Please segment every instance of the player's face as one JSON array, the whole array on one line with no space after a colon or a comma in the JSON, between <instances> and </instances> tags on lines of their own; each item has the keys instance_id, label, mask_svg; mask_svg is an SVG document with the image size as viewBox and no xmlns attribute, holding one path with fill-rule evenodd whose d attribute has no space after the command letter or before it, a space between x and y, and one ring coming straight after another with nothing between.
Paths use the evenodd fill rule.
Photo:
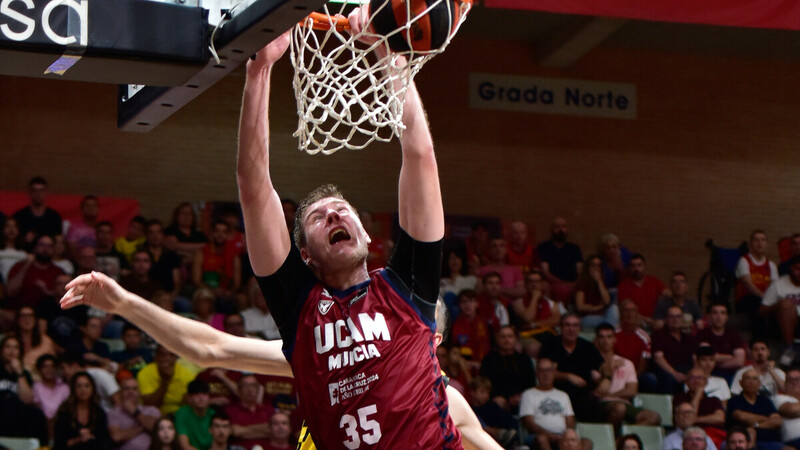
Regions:
<instances>
[{"instance_id":1,"label":"player's face","mask_svg":"<svg viewBox=\"0 0 800 450\"><path fill-rule=\"evenodd\" d=\"M303 218L303 224L306 236L306 244L302 250L304 260L313 268L320 270L335 270L356 266L364 263L368 254L368 246L370 239L363 227L356 213L348 203L341 199L329 197L319 200L311 205Z\"/></svg>"}]
</instances>

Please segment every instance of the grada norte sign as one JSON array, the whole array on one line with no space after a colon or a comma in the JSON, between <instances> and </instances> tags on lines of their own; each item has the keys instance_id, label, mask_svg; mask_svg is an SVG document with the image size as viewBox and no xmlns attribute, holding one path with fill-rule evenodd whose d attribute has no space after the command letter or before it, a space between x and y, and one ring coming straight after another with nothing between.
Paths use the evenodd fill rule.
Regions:
<instances>
[{"instance_id":1,"label":"grada norte sign","mask_svg":"<svg viewBox=\"0 0 800 450\"><path fill-rule=\"evenodd\" d=\"M71 45L88 46L89 12L87 0L0 0L0 40L4 40L30 44L49 45L55 44L61 46Z\"/></svg>"}]
</instances>

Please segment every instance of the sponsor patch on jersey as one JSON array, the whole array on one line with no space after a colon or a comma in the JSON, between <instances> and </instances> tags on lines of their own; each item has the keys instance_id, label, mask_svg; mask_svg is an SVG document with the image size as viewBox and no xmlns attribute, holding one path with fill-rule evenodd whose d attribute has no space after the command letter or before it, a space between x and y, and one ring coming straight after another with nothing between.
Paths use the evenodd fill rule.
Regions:
<instances>
[{"instance_id":1,"label":"sponsor patch on jersey","mask_svg":"<svg viewBox=\"0 0 800 450\"><path fill-rule=\"evenodd\" d=\"M331 308L334 302L331 300L321 300L318 304L318 308L319 312L323 315L326 315Z\"/></svg>"}]
</instances>

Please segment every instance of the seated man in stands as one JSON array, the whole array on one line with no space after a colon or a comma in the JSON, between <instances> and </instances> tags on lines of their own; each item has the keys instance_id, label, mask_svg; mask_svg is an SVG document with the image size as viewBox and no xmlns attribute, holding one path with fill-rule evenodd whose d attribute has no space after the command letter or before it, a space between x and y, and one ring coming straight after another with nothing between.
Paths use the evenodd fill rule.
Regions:
<instances>
[{"instance_id":1,"label":"seated man in stands","mask_svg":"<svg viewBox=\"0 0 800 450\"><path fill-rule=\"evenodd\" d=\"M181 260L179 255L165 247L165 237L163 225L160 221L152 219L147 222L146 231L146 240L142 248L150 254L151 260L150 276L164 287L163 289L175 297L180 290L183 281L180 272L181 264Z\"/></svg>"},{"instance_id":2,"label":"seated man in stands","mask_svg":"<svg viewBox=\"0 0 800 450\"><path fill-rule=\"evenodd\" d=\"M682 449L685 450L707 450L707 444L706 440L708 437L704 430L698 427L691 427L685 431L683 438Z\"/></svg>"},{"instance_id":3,"label":"seated man in stands","mask_svg":"<svg viewBox=\"0 0 800 450\"><path fill-rule=\"evenodd\" d=\"M656 305L660 296L668 294L666 287L662 281L654 276L646 273L645 259L643 255L636 253L631 256L629 267L629 277L619 282L617 298L621 300L631 300L637 305L642 318L647 325L651 327L653 321L652 316L655 311Z\"/></svg>"},{"instance_id":4,"label":"seated man in stands","mask_svg":"<svg viewBox=\"0 0 800 450\"><path fill-rule=\"evenodd\" d=\"M181 405L189 383L193 380L194 376L189 370L177 362L177 356L161 345L156 348L154 361L140 370L137 376L144 404L158 407L163 414L173 414ZM206 384L206 394L208 393Z\"/></svg>"},{"instance_id":5,"label":"seated man in stands","mask_svg":"<svg viewBox=\"0 0 800 450\"><path fill-rule=\"evenodd\" d=\"M607 392L596 392L604 406L607 413L607 421L613 424L618 431L623 422L641 425L659 425L662 419L656 412L642 408L638 408L632 405L631 401L638 393L638 381L636 371L631 361L615 354L613 350L616 339L614 329L611 325L604 323L597 327L594 342L595 346L603 357L604 361L599 370L600 374L604 377L610 379L609 387Z\"/></svg>"},{"instance_id":6,"label":"seated man in stands","mask_svg":"<svg viewBox=\"0 0 800 450\"><path fill-rule=\"evenodd\" d=\"M760 309L760 313L764 315L774 314L780 330L781 339L784 346L784 351L780 358L780 363L785 366L792 365L797 354L797 350L794 346L795 331L800 313L800 256L796 256L788 261L789 273L779 278L776 282L771 284L764 295Z\"/></svg>"},{"instance_id":7,"label":"seated man in stands","mask_svg":"<svg viewBox=\"0 0 800 450\"><path fill-rule=\"evenodd\" d=\"M748 450L755 447L746 428L736 426L727 430L726 443L726 450Z\"/></svg>"},{"instance_id":8,"label":"seated man in stands","mask_svg":"<svg viewBox=\"0 0 800 450\"><path fill-rule=\"evenodd\" d=\"M134 252L132 263L132 271L128 274L122 277L120 284L123 288L145 299L152 300L156 293L164 289L161 283L151 275L152 265L152 255L147 251L143 249Z\"/></svg>"},{"instance_id":9,"label":"seated man in stands","mask_svg":"<svg viewBox=\"0 0 800 450\"><path fill-rule=\"evenodd\" d=\"M710 306L709 326L699 331L696 336L699 345L708 345L714 352L716 363L715 373L730 381L737 370L744 366L747 347L745 342L737 330L727 326L728 320L728 304L715 304Z\"/></svg>"},{"instance_id":10,"label":"seated man in stands","mask_svg":"<svg viewBox=\"0 0 800 450\"><path fill-rule=\"evenodd\" d=\"M150 446L150 436L155 424L161 416L159 410L152 406L145 406L140 403L140 394L138 382L132 377L120 381L121 396L120 404L108 412L108 425L111 438L120 450L134 450L145 449Z\"/></svg>"},{"instance_id":11,"label":"seated man in stands","mask_svg":"<svg viewBox=\"0 0 800 450\"><path fill-rule=\"evenodd\" d=\"M653 333L653 343L654 361L657 366L656 371L659 383L659 391L668 394L674 393L679 384L686 380L685 374L693 365L692 357L697 347L695 338L683 329L683 312L680 306L674 305L667 308L666 325Z\"/></svg>"},{"instance_id":12,"label":"seated man in stands","mask_svg":"<svg viewBox=\"0 0 800 450\"><path fill-rule=\"evenodd\" d=\"M476 291L467 289L460 292L458 296L459 307L461 312L457 319L454 321L451 330L451 338L452 342L470 353L470 366L474 368L480 367L480 363L487 354L491 348L491 330L489 322L478 314L478 301Z\"/></svg>"},{"instance_id":13,"label":"seated man in stands","mask_svg":"<svg viewBox=\"0 0 800 450\"><path fill-rule=\"evenodd\" d=\"M719 448L721 446L725 436L724 428L725 422L725 411L722 403L718 398L706 396L705 389L707 383L706 374L701 368L693 368L688 372L686 382L687 392L675 394L673 401L674 405L686 402L691 403L697 414L695 425L704 429Z\"/></svg>"},{"instance_id":14,"label":"seated man in stands","mask_svg":"<svg viewBox=\"0 0 800 450\"><path fill-rule=\"evenodd\" d=\"M492 399L505 409L513 411L518 410L521 395L524 390L534 385L535 373L531 359L526 355L516 350L517 344L517 338L515 330L510 326L504 326L497 333L497 350L492 351L483 359L480 370L480 374L490 379L492 383Z\"/></svg>"},{"instance_id":15,"label":"seated man in stands","mask_svg":"<svg viewBox=\"0 0 800 450\"><path fill-rule=\"evenodd\" d=\"M620 323L615 330L616 342L614 346L614 353L631 361L636 369L638 377L640 392L655 392L657 387L656 375L648 370L652 356L651 337L645 330L640 327L642 320L635 302L631 300L623 300L620 305Z\"/></svg>"},{"instance_id":16,"label":"seated man in stands","mask_svg":"<svg viewBox=\"0 0 800 450\"><path fill-rule=\"evenodd\" d=\"M520 406L520 416L522 420L522 424L529 433L535 435L536 446L540 450L548 450L561 440L563 434L566 430L575 428L575 417L569 396L564 392L555 388L553 384L555 379L556 365L552 360L545 358L539 358L537 365L537 376L538 382L537 386L526 390L523 394Z\"/></svg>"},{"instance_id":17,"label":"seated man in stands","mask_svg":"<svg viewBox=\"0 0 800 450\"><path fill-rule=\"evenodd\" d=\"M142 247L145 241L145 230L147 223L145 219L140 214L131 219L128 226L128 229L125 235L115 240L114 245L114 249L124 256L129 263L132 262L134 252Z\"/></svg>"},{"instance_id":18,"label":"seated man in stands","mask_svg":"<svg viewBox=\"0 0 800 450\"><path fill-rule=\"evenodd\" d=\"M218 299L232 300L233 295L241 288L241 261L239 256L232 247L227 245L229 230L227 223L219 220L213 223L211 238L194 256L192 278L195 287L204 287L212 291Z\"/></svg>"},{"instance_id":19,"label":"seated man in stands","mask_svg":"<svg viewBox=\"0 0 800 450\"><path fill-rule=\"evenodd\" d=\"M747 370L755 369L760 379L761 393L771 399L780 391L784 391L784 383L786 376L783 370L777 368L774 361L770 360L770 350L767 342L764 339L754 338L751 344L751 364L743 367L735 374L731 386L731 394L742 394L742 388L740 381Z\"/></svg>"},{"instance_id":20,"label":"seated man in stands","mask_svg":"<svg viewBox=\"0 0 800 450\"><path fill-rule=\"evenodd\" d=\"M194 380L188 384L186 395L186 404L175 412L175 428L178 440L182 449L208 449L212 443L211 426L212 417L215 415L215 411L209 407L209 389L207 384L199 380Z\"/></svg>"},{"instance_id":21,"label":"seated man in stands","mask_svg":"<svg viewBox=\"0 0 800 450\"><path fill-rule=\"evenodd\" d=\"M102 319L99 317L87 315L80 327L81 338L73 340L66 350L73 354L82 358L86 365L101 367L111 369L110 351L107 344L100 340L103 328ZM109 370L114 373L117 370Z\"/></svg>"},{"instance_id":22,"label":"seated man in stands","mask_svg":"<svg viewBox=\"0 0 800 450\"><path fill-rule=\"evenodd\" d=\"M30 200L30 204L20 209L13 214L13 218L16 219L22 238L24 248L28 251L34 248L37 237L44 235L54 236L62 232L62 218L60 214L52 208L48 207L46 201L48 189L48 182L42 176L36 176L31 179L28 184Z\"/></svg>"},{"instance_id":23,"label":"seated man in stands","mask_svg":"<svg viewBox=\"0 0 800 450\"><path fill-rule=\"evenodd\" d=\"M759 313L763 297L768 287L778 279L778 272L776 264L769 260L766 253L768 242L764 231L756 229L751 234L749 242L749 253L741 257L737 264L735 272L738 281L736 294L737 302L737 311L751 319L753 335L757 337L765 337L765 323Z\"/></svg>"},{"instance_id":24,"label":"seated man in stands","mask_svg":"<svg viewBox=\"0 0 800 450\"><path fill-rule=\"evenodd\" d=\"M694 428L697 417L697 412L690 402L683 402L676 405L673 409L675 429L663 439L662 450L683 450L683 445L684 435L689 429ZM710 438L706 435L705 440L707 450L717 450L716 446Z\"/></svg>"},{"instance_id":25,"label":"seated man in stands","mask_svg":"<svg viewBox=\"0 0 800 450\"><path fill-rule=\"evenodd\" d=\"M97 224L100 211L100 206L98 198L93 195L87 195L81 200L80 205L81 219L71 223L64 238L68 248L69 254L73 256L77 255L79 249L85 247L90 247L94 248L96 245L96 235L95 228Z\"/></svg>"},{"instance_id":26,"label":"seated man in stands","mask_svg":"<svg viewBox=\"0 0 800 450\"><path fill-rule=\"evenodd\" d=\"M264 447L264 450L291 450L295 448L290 444L291 430L290 416L285 412L279 410L274 413L270 419L269 430L270 439L267 446Z\"/></svg>"},{"instance_id":27,"label":"seated man in stands","mask_svg":"<svg viewBox=\"0 0 800 450\"><path fill-rule=\"evenodd\" d=\"M733 396L728 402L727 421L729 426L740 426L747 427L751 434L755 432L757 447L769 450L779 450L783 448L781 440L780 431L783 420L771 400L760 393L761 385L759 374L756 369L746 369L739 382L741 387L741 394Z\"/></svg>"},{"instance_id":28,"label":"seated man in stands","mask_svg":"<svg viewBox=\"0 0 800 450\"><path fill-rule=\"evenodd\" d=\"M540 243L537 248L537 252L541 261L541 271L551 288L551 295L554 300L564 304L570 304L575 294L575 283L583 265L583 254L577 245L567 241L568 231L566 218L556 217L553 221L551 227L551 239Z\"/></svg>"},{"instance_id":29,"label":"seated man in stands","mask_svg":"<svg viewBox=\"0 0 800 450\"><path fill-rule=\"evenodd\" d=\"M112 352L110 356L111 360L120 364L120 367L130 371L135 377L141 369L147 364L152 362L154 358L153 351L149 348L142 345L143 338L143 334L141 330L133 324L127 322L123 325L122 332L122 340L124 343L124 348L118 351Z\"/></svg>"},{"instance_id":30,"label":"seated man in stands","mask_svg":"<svg viewBox=\"0 0 800 450\"><path fill-rule=\"evenodd\" d=\"M690 331L694 328L700 329L703 328L702 318L703 314L702 310L697 301L688 297L689 287L687 275L683 272L679 271L675 271L671 277L670 286L670 296L662 296L657 303L656 308L653 314L653 329L656 330L664 326L667 310L671 306L676 305L680 307L684 315L682 323L683 328Z\"/></svg>"},{"instance_id":31,"label":"seated man in stands","mask_svg":"<svg viewBox=\"0 0 800 450\"><path fill-rule=\"evenodd\" d=\"M121 253L114 248L113 236L114 232L112 223L108 221L102 221L97 224L96 231L96 236L97 244L95 248L96 256L95 270L102 272L114 279L119 281L122 275L129 271L127 258Z\"/></svg>"},{"instance_id":32,"label":"seated man in stands","mask_svg":"<svg viewBox=\"0 0 800 450\"><path fill-rule=\"evenodd\" d=\"M6 299L0 305L0 329L9 329L14 319L15 312L23 306L28 306L36 309L39 304L49 299L55 288L56 276L64 274L63 270L52 263L54 243L52 236L42 235L34 240L33 257L18 262L10 269L5 287L6 291Z\"/></svg>"},{"instance_id":33,"label":"seated man in stands","mask_svg":"<svg viewBox=\"0 0 800 450\"><path fill-rule=\"evenodd\" d=\"M495 272L499 274L501 279L500 287L502 295L511 298L521 297L525 291L523 275L518 266L507 264L506 260L507 256L507 243L502 237L491 238L487 264L481 267L478 272L479 277L483 277L489 273Z\"/></svg>"},{"instance_id":34,"label":"seated man in stands","mask_svg":"<svg viewBox=\"0 0 800 450\"><path fill-rule=\"evenodd\" d=\"M539 259L535 248L529 241L529 235L527 226L522 220L515 220L510 223L509 227L511 233L509 242L507 259L509 265L517 266L523 273L527 273L533 269L539 269Z\"/></svg>"},{"instance_id":35,"label":"seated man in stands","mask_svg":"<svg viewBox=\"0 0 800 450\"><path fill-rule=\"evenodd\" d=\"M537 356L543 342L556 336L556 328L560 322L561 314L559 305L545 295L545 282L539 270L535 269L525 276L526 295L515 300L511 305L513 310L517 328L520 332L521 338L525 352L532 357Z\"/></svg>"},{"instance_id":36,"label":"seated man in stands","mask_svg":"<svg viewBox=\"0 0 800 450\"><path fill-rule=\"evenodd\" d=\"M263 404L258 401L260 386L259 382L254 374L242 375L238 382L238 391L239 401L226 407L225 411L230 418L232 426L232 443L240 445L249 450L257 446L264 448L268 445L270 419L274 412L274 408L270 405Z\"/></svg>"},{"instance_id":37,"label":"seated man in stands","mask_svg":"<svg viewBox=\"0 0 800 450\"><path fill-rule=\"evenodd\" d=\"M725 410L727 403L731 396L730 388L727 381L723 378L718 376L712 375L716 364L716 355L713 349L707 345L701 344L697 349L695 353L695 364L694 368L698 368L705 374L706 380L704 391L707 396L719 399L722 403Z\"/></svg>"},{"instance_id":38,"label":"seated man in stands","mask_svg":"<svg viewBox=\"0 0 800 450\"><path fill-rule=\"evenodd\" d=\"M510 316L507 308L511 300L502 293L502 276L498 273L493 271L487 273L482 276L482 281L484 292L478 296L478 315L487 320L488 320L493 330L496 332L502 327L510 324Z\"/></svg>"},{"instance_id":39,"label":"seated man in stands","mask_svg":"<svg viewBox=\"0 0 800 450\"><path fill-rule=\"evenodd\" d=\"M244 323L245 332L249 335L259 337L263 339L271 340L280 339L280 334L274 319L268 307L265 299L257 283L256 278L252 278L247 284L247 295L251 306L241 312Z\"/></svg>"},{"instance_id":40,"label":"seated man in stands","mask_svg":"<svg viewBox=\"0 0 800 450\"><path fill-rule=\"evenodd\" d=\"M796 449L800 448L800 369L794 368L787 371L785 383L785 389L784 394L777 395L774 401L779 413L783 419L782 430L782 439L785 444Z\"/></svg>"}]
</instances>

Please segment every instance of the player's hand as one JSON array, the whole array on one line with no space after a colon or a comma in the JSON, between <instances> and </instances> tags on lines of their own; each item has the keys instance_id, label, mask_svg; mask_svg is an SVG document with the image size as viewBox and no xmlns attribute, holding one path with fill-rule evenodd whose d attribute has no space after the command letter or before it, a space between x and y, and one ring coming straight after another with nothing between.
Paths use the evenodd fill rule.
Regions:
<instances>
[{"instance_id":1,"label":"player's hand","mask_svg":"<svg viewBox=\"0 0 800 450\"><path fill-rule=\"evenodd\" d=\"M280 35L256 53L255 59L248 60L247 65L247 71L249 76L258 76L264 68L269 68L284 55L290 43L290 37L291 29Z\"/></svg>"},{"instance_id":2,"label":"player's hand","mask_svg":"<svg viewBox=\"0 0 800 450\"><path fill-rule=\"evenodd\" d=\"M80 305L85 305L104 310L110 313L119 313L123 307L123 303L126 296L126 292L116 281L104 274L99 272L92 272L88 274L81 275L69 282L66 286L67 291L60 301L60 305L63 309L67 309Z\"/></svg>"}]
</instances>

